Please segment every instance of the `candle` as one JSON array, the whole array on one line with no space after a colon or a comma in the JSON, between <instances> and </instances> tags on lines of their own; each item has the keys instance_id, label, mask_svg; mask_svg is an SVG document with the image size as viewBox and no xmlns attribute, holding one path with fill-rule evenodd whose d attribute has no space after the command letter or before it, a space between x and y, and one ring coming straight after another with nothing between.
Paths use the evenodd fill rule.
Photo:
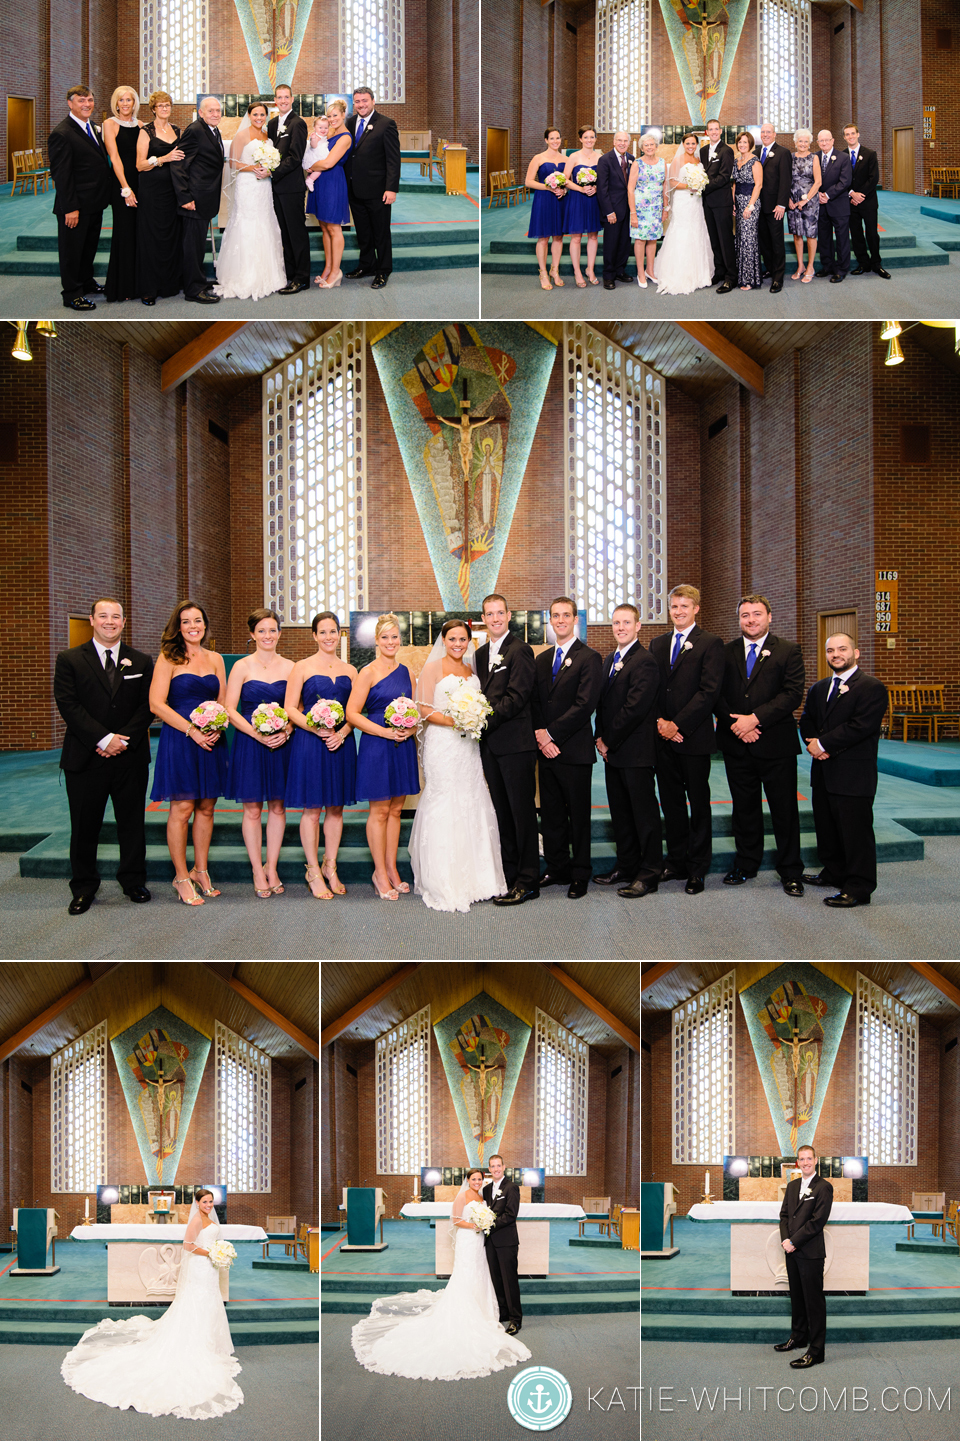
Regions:
<instances>
[{"instance_id":1,"label":"candle","mask_svg":"<svg viewBox=\"0 0 960 1441\"><path fill-rule=\"evenodd\" d=\"M708 1195L710 1194L710 1174L708 1170L705 1174L705 1194Z\"/></svg>"},{"instance_id":2,"label":"candle","mask_svg":"<svg viewBox=\"0 0 960 1441\"><path fill-rule=\"evenodd\" d=\"M89 1198L85 1198L85 1210L84 1214L85 1220L89 1218Z\"/></svg>"}]
</instances>

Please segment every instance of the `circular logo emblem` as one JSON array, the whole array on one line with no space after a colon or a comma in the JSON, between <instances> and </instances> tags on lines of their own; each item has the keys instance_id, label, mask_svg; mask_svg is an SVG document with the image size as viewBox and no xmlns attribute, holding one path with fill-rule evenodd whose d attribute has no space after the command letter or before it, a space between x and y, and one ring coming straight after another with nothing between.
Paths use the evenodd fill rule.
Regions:
<instances>
[{"instance_id":1,"label":"circular logo emblem","mask_svg":"<svg viewBox=\"0 0 960 1441\"><path fill-rule=\"evenodd\" d=\"M568 1381L559 1371L543 1366L534 1366L521 1371L512 1381L508 1391L508 1405L512 1418L524 1428L534 1431L547 1431L559 1425L569 1413L572 1405L572 1393Z\"/></svg>"}]
</instances>

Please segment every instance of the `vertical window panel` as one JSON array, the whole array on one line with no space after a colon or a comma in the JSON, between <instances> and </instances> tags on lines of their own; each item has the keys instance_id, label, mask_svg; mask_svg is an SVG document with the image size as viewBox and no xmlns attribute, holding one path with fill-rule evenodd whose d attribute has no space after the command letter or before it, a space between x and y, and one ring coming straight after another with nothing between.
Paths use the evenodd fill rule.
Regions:
<instances>
[{"instance_id":1,"label":"vertical window panel","mask_svg":"<svg viewBox=\"0 0 960 1441\"><path fill-rule=\"evenodd\" d=\"M404 103L404 0L340 0L339 19L340 90L349 95L357 85L368 86L373 92L377 104Z\"/></svg>"},{"instance_id":2,"label":"vertical window panel","mask_svg":"<svg viewBox=\"0 0 960 1441\"><path fill-rule=\"evenodd\" d=\"M267 1054L217 1021L215 1025L215 1183L227 1186L228 1192L259 1193L271 1191L271 1059Z\"/></svg>"},{"instance_id":3,"label":"vertical window panel","mask_svg":"<svg viewBox=\"0 0 960 1441\"><path fill-rule=\"evenodd\" d=\"M857 977L857 1097L856 1152L869 1157L871 1164L917 1166L917 1117L918 1017L899 1000L858 972Z\"/></svg>"},{"instance_id":4,"label":"vertical window panel","mask_svg":"<svg viewBox=\"0 0 960 1441\"><path fill-rule=\"evenodd\" d=\"M429 1164L430 1110L430 1010L428 1006L376 1039L376 1056L377 1174L418 1174L421 1167Z\"/></svg>"},{"instance_id":5,"label":"vertical window panel","mask_svg":"<svg viewBox=\"0 0 960 1441\"><path fill-rule=\"evenodd\" d=\"M651 0L597 0L596 13L595 86L595 122L599 131L636 130L649 121L650 77Z\"/></svg>"},{"instance_id":6,"label":"vertical window panel","mask_svg":"<svg viewBox=\"0 0 960 1441\"><path fill-rule=\"evenodd\" d=\"M586 1175L589 1046L537 1007L535 1025L535 1114L534 1165L551 1175Z\"/></svg>"},{"instance_id":7,"label":"vertical window panel","mask_svg":"<svg viewBox=\"0 0 960 1441\"><path fill-rule=\"evenodd\" d=\"M105 1019L88 1032L53 1055L51 1061L51 1192L89 1192L106 1182L105 1130L106 1104L106 1061L107 1023Z\"/></svg>"},{"instance_id":8,"label":"vertical window panel","mask_svg":"<svg viewBox=\"0 0 960 1441\"><path fill-rule=\"evenodd\" d=\"M170 93L174 103L195 106L198 94L208 90L208 0L141 0L141 79L139 92L144 102L154 90L161 89Z\"/></svg>"},{"instance_id":9,"label":"vertical window panel","mask_svg":"<svg viewBox=\"0 0 960 1441\"><path fill-rule=\"evenodd\" d=\"M812 107L811 71L811 0L759 0L758 91L761 123L770 122L779 134L810 126Z\"/></svg>"},{"instance_id":10,"label":"vertical window panel","mask_svg":"<svg viewBox=\"0 0 960 1441\"><path fill-rule=\"evenodd\" d=\"M673 1162L677 1164L715 1165L734 1150L735 1024L736 988L734 970L673 1011Z\"/></svg>"}]
</instances>

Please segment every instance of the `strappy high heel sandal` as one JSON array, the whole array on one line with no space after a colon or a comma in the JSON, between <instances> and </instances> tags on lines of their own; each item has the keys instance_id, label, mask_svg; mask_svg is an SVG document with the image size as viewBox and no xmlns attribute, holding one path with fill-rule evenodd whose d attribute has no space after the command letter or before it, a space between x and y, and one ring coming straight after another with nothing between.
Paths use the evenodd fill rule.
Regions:
<instances>
[{"instance_id":1,"label":"strappy high heel sandal","mask_svg":"<svg viewBox=\"0 0 960 1441\"><path fill-rule=\"evenodd\" d=\"M273 893L270 887L258 888L254 881L254 886L255 894L258 899L269 899Z\"/></svg>"},{"instance_id":2,"label":"strappy high heel sandal","mask_svg":"<svg viewBox=\"0 0 960 1441\"><path fill-rule=\"evenodd\" d=\"M541 288L548 291L552 290L553 286L548 279L544 269L539 270Z\"/></svg>"},{"instance_id":3,"label":"strappy high heel sandal","mask_svg":"<svg viewBox=\"0 0 960 1441\"><path fill-rule=\"evenodd\" d=\"M550 274L550 278L555 286L559 288L563 288L564 282L559 275L558 271L551 269Z\"/></svg>"},{"instance_id":4,"label":"strappy high heel sandal","mask_svg":"<svg viewBox=\"0 0 960 1441\"><path fill-rule=\"evenodd\" d=\"M336 895L346 895L346 888L339 879L336 867L336 863L331 861L324 855L320 870L331 891Z\"/></svg>"},{"instance_id":5,"label":"strappy high heel sandal","mask_svg":"<svg viewBox=\"0 0 960 1441\"><path fill-rule=\"evenodd\" d=\"M325 882L321 868L307 866L305 869L305 881L312 897L318 900L333 900L333 893L326 889ZM324 883L325 890L319 894L313 890L313 884L319 880Z\"/></svg>"},{"instance_id":6,"label":"strappy high heel sandal","mask_svg":"<svg viewBox=\"0 0 960 1441\"><path fill-rule=\"evenodd\" d=\"M396 889L391 888L385 892L381 892L378 887L374 876L371 876L371 882L373 887L378 898L389 901L395 901L399 900L399 893Z\"/></svg>"},{"instance_id":7,"label":"strappy high heel sandal","mask_svg":"<svg viewBox=\"0 0 960 1441\"><path fill-rule=\"evenodd\" d=\"M201 869L194 866L188 876L202 893L205 897L217 897L221 894L220 890L214 887L211 880L209 871L206 869ZM197 879L202 876L205 876L207 880L207 886Z\"/></svg>"},{"instance_id":8,"label":"strappy high heel sandal","mask_svg":"<svg viewBox=\"0 0 960 1441\"><path fill-rule=\"evenodd\" d=\"M190 906L195 906L204 904L203 900L198 894L194 883L189 875L184 877L176 879L171 883L181 903ZM190 888L190 898L185 898L177 888L186 883Z\"/></svg>"}]
</instances>

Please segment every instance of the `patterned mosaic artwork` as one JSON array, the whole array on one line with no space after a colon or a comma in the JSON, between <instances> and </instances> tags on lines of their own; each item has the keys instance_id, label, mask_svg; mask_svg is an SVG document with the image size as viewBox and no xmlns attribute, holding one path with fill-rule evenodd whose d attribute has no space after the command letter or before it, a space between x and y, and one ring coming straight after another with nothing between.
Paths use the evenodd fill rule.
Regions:
<instances>
[{"instance_id":1,"label":"patterned mosaic artwork","mask_svg":"<svg viewBox=\"0 0 960 1441\"><path fill-rule=\"evenodd\" d=\"M259 92L272 93L279 84L293 85L293 78L313 0L234 0Z\"/></svg>"},{"instance_id":2,"label":"patterned mosaic artwork","mask_svg":"<svg viewBox=\"0 0 960 1441\"><path fill-rule=\"evenodd\" d=\"M707 119L719 118L734 59L750 0L659 0L687 104L692 125L702 130Z\"/></svg>"},{"instance_id":3,"label":"patterned mosaic artwork","mask_svg":"<svg viewBox=\"0 0 960 1441\"><path fill-rule=\"evenodd\" d=\"M110 1041L148 1182L174 1182L211 1041L161 1006Z\"/></svg>"},{"instance_id":4,"label":"patterned mosaic artwork","mask_svg":"<svg viewBox=\"0 0 960 1441\"><path fill-rule=\"evenodd\" d=\"M531 1029L484 993L480 994L434 1027L441 1058L456 1110L466 1150L467 1164L482 1164L497 1151L512 1100ZM512 1158L504 1157L506 1166Z\"/></svg>"}]
</instances>

